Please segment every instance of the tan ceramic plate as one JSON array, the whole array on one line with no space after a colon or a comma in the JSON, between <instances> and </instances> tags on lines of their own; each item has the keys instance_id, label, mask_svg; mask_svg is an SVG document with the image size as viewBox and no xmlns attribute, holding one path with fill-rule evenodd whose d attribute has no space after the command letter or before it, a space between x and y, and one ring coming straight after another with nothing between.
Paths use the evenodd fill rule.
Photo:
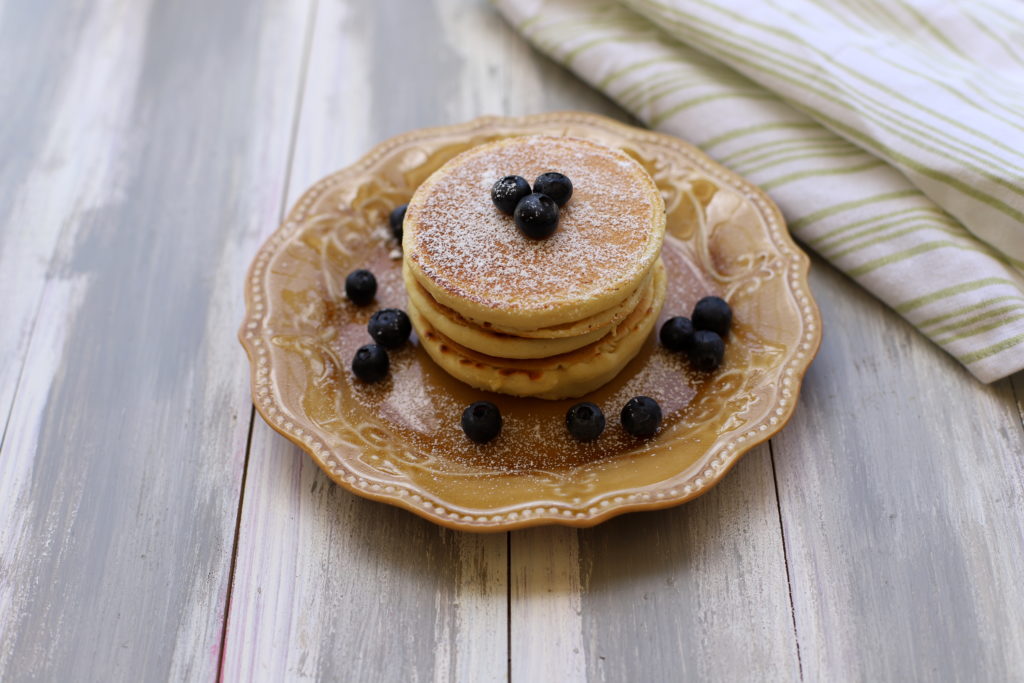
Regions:
<instances>
[{"instance_id":1,"label":"tan ceramic plate","mask_svg":"<svg viewBox=\"0 0 1024 683\"><path fill-rule=\"evenodd\" d=\"M470 530L500 530L553 523L587 527L627 511L668 507L696 497L718 482L746 451L780 431L795 409L800 382L820 343L820 319L807 283L808 259L791 241L778 209L760 190L682 141L589 114L559 113L517 118L482 118L461 125L416 131L384 142L355 164L320 181L303 196L282 225L261 248L249 272L246 290L247 316L239 335L251 361L253 398L257 409L272 427L304 449L335 482L357 494L400 506L447 527ZM576 135L624 149L648 169L665 196L669 231L664 252L670 287L663 316L687 314L696 298L712 292L728 297L736 315L723 366L710 376L690 371L685 361L649 340L638 358L611 384L588 397L604 407L610 426L596 444L580 445L567 436L562 416L572 401L549 402L484 394L450 379L413 343L392 355L392 370L387 381L370 387L354 381L348 368L354 349L369 341L364 323L376 307L405 305L398 251L386 228L390 208L407 201L417 186L445 161L465 149L501 137L536 133ZM636 393L658 398L666 414L661 433L653 441L634 441L618 426L618 407ZM506 422L500 438L483 447L468 443L457 426L462 407L483 397L498 403ZM356 267L371 267L381 282L376 305L359 309L343 297L343 277Z\"/></svg>"}]
</instances>

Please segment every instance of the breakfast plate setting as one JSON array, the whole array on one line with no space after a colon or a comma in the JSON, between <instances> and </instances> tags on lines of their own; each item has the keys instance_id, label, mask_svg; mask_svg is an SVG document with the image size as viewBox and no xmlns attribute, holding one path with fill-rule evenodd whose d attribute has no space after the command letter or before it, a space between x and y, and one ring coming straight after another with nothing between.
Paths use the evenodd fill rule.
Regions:
<instances>
[{"instance_id":1,"label":"breakfast plate setting","mask_svg":"<svg viewBox=\"0 0 1024 683\"><path fill-rule=\"evenodd\" d=\"M473 531L494 531L546 524L590 526L625 512L669 507L697 497L719 482L744 453L779 432L796 408L800 383L819 346L822 324L807 282L809 260L789 236L780 212L762 191L682 140L589 114L566 112L511 118L485 117L455 126L418 130L384 141L353 165L324 178L306 192L257 254L246 279L246 317L238 334L250 358L254 405L269 425L303 449L336 483L361 496L400 506L446 527Z\"/></svg>"}]
</instances>

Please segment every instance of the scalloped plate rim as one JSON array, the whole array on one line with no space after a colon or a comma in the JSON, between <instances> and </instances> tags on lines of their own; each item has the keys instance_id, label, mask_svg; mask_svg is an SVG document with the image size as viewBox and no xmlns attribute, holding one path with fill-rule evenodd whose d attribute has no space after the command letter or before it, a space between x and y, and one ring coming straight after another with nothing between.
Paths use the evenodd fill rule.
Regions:
<instances>
[{"instance_id":1,"label":"scalloped plate rim","mask_svg":"<svg viewBox=\"0 0 1024 683\"><path fill-rule=\"evenodd\" d=\"M247 270L245 284L245 316L237 334L250 362L250 383L253 405L267 425L308 454L333 482L357 496L399 507L441 526L458 531L495 532L547 525L557 525L578 528L591 527L624 513L659 510L677 506L701 496L720 482L745 454L778 434L790 420L796 408L803 380L820 347L822 335L820 312L809 285L810 258L794 241L788 230L782 229L778 235L791 250L799 267L795 272L798 284L788 288L806 293L814 326L802 361L793 367L792 400L787 403L784 414L733 450L701 485L671 496L646 500L625 500L603 506L595 513L581 511L571 516L547 513L525 515L519 512L515 519L508 519L509 510L501 511L500 520L490 520L497 513L462 510L461 517L472 515L473 519L456 519L436 511L439 507L445 512L458 507L430 497L421 488L413 496L389 492L377 482L370 484L367 477L360 477L367 485L364 489L335 472L316 452L316 448L284 424L279 424L258 399L258 363L254 332L262 327L261 317L254 319L251 287L262 255L269 252L304 202L317 193L322 185L342 181L390 150L412 141L457 133L469 134L494 125L520 127L561 121L621 131L631 137L641 136L652 142L662 140L684 152L699 168L724 176L749 199L760 198L763 205L754 202L759 212L766 207L781 226L787 225L778 207L764 191L732 170L713 160L692 144L674 136L628 125L601 115L576 111L559 111L520 116L484 115L459 124L419 128L386 139L375 145L356 161L317 180L292 205L281 223L262 243ZM689 471L707 469L708 463L702 458L680 472L655 484L668 487L677 480L681 489ZM641 486L603 493L572 507L583 508L592 506L594 500L629 496ZM512 512L522 508L566 507L565 502L538 500L518 505Z\"/></svg>"}]
</instances>

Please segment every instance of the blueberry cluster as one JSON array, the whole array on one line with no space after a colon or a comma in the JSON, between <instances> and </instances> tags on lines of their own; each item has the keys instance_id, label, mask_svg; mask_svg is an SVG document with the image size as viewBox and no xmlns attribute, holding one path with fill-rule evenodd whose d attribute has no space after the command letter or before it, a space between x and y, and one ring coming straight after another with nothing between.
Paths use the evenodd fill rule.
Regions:
<instances>
[{"instance_id":1,"label":"blueberry cluster","mask_svg":"<svg viewBox=\"0 0 1024 683\"><path fill-rule=\"evenodd\" d=\"M673 351L686 352L691 364L698 370L708 372L717 369L722 362L725 348L723 338L728 334L732 320L732 312L727 302L716 296L707 296L697 302L689 319L681 316L672 317L663 324L659 335L662 345Z\"/></svg>"},{"instance_id":2,"label":"blueberry cluster","mask_svg":"<svg viewBox=\"0 0 1024 683\"><path fill-rule=\"evenodd\" d=\"M555 172L542 173L535 179L532 190L529 184L523 177L516 175L508 175L498 180L492 187L491 194L492 201L500 211L513 216L516 226L524 235L533 239L542 239L550 236L557 228L560 208L566 204L572 196L573 188L571 181L565 175Z\"/></svg>"},{"instance_id":3,"label":"blueberry cluster","mask_svg":"<svg viewBox=\"0 0 1024 683\"><path fill-rule=\"evenodd\" d=\"M364 345L356 351L351 366L353 374L362 382L373 383L384 380L390 369L388 350L400 348L411 336L411 321L405 312L399 309L387 308L376 311L369 320L367 328L375 343ZM500 434L502 426L501 412L496 405L487 401L478 401L468 406L461 416L461 427L468 438L477 443L488 443ZM621 411L620 420L624 430L631 435L642 438L649 438L657 433L662 417L660 406L655 400L644 396L638 396L627 402ZM579 441L587 442L597 439L604 431L606 420L600 407L591 402L581 402L571 407L566 414L566 426L570 434ZM370 270L360 269L349 274L345 281L346 296L356 305L365 306L373 300L377 290L377 280Z\"/></svg>"},{"instance_id":4,"label":"blueberry cluster","mask_svg":"<svg viewBox=\"0 0 1024 683\"><path fill-rule=\"evenodd\" d=\"M620 414L620 421L623 428L630 435L641 438L650 438L656 434L661 424L662 414L660 406L654 399L644 396L638 396L629 400L624 406ZM502 419L499 408L491 402L479 401L468 406L462 414L461 425L464 432L469 439L477 443L489 442L500 434L502 426ZM581 402L572 406L566 413L566 427L572 437L582 442L588 442L596 439L603 433L606 423L605 415L599 406L590 402Z\"/></svg>"},{"instance_id":5,"label":"blueberry cluster","mask_svg":"<svg viewBox=\"0 0 1024 683\"><path fill-rule=\"evenodd\" d=\"M386 308L374 312L367 325L368 332L376 343L364 345L357 350L351 365L353 373L358 379L368 383L375 383L385 378L389 372L390 360L386 349L398 349L409 339L412 329L411 322L407 314L400 309ZM347 297L356 305L363 306L371 302L377 291L376 277L369 270L361 269L352 272L346 277L345 286Z\"/></svg>"},{"instance_id":6,"label":"blueberry cluster","mask_svg":"<svg viewBox=\"0 0 1024 683\"><path fill-rule=\"evenodd\" d=\"M557 227L560 207L570 200L573 191L572 184L565 175L551 172L538 176L532 189L523 177L512 175L499 179L492 188L492 201L502 211L513 216L517 226L528 238L541 239L551 235ZM732 311L727 302L717 296L707 296L698 301L689 317L675 316L664 322L659 334L661 344L670 350L684 352L697 370L709 372L719 368L724 356L724 340L732 324ZM352 373L363 382L372 383L380 381L387 376L390 366L388 350L400 348L411 336L411 322L407 314L399 309L388 308L375 311L366 326L375 343L364 345L357 350L352 362ZM629 400L620 411L620 422L625 432L639 438L649 438L658 433L662 419L661 406L648 396L637 396ZM482 444L497 438L502 428L502 417L497 405L487 401L477 401L465 408L461 418L461 427L470 440ZM606 419L600 407L590 402L579 402L567 411L565 421L567 430L577 441L588 442L599 438L605 429ZM356 305L365 306L374 300L378 286L375 276L368 269L352 271L345 279L346 296ZM406 204L392 210L389 222L395 238L401 243Z\"/></svg>"},{"instance_id":7,"label":"blueberry cluster","mask_svg":"<svg viewBox=\"0 0 1024 683\"><path fill-rule=\"evenodd\" d=\"M646 396L638 396L629 400L623 407L620 413L620 422L624 430L630 435L642 438L650 438L656 434L661 423L662 413L660 406L654 399ZM585 442L597 439L603 431L606 423L605 415L595 403L581 402L571 407L566 415L566 425L569 432L575 439Z\"/></svg>"}]
</instances>

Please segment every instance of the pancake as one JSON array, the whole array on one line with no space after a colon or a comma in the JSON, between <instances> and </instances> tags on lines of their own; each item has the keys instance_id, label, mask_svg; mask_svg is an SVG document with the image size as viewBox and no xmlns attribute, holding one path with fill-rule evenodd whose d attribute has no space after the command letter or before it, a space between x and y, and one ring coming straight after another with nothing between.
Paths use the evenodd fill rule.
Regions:
<instances>
[{"instance_id":1,"label":"pancake","mask_svg":"<svg viewBox=\"0 0 1024 683\"><path fill-rule=\"evenodd\" d=\"M533 339L557 339L578 336L601 330L607 333L635 309L642 295L649 288L654 273L648 272L639 285L628 297L615 306L578 321L534 329L518 329L458 316L469 323L493 332Z\"/></svg>"},{"instance_id":2,"label":"pancake","mask_svg":"<svg viewBox=\"0 0 1024 683\"><path fill-rule=\"evenodd\" d=\"M624 314L613 322L572 337L540 338L531 338L496 332L476 325L434 300L430 295L412 276L407 268L403 266L403 276L410 304L439 332L459 345L477 352L501 358L516 359L531 359L544 358L569 352L581 348L602 338L612 331L639 303L642 296L649 296L653 289L653 278L648 275L643 284L628 301L634 302L629 310L620 305Z\"/></svg>"},{"instance_id":3,"label":"pancake","mask_svg":"<svg viewBox=\"0 0 1024 683\"><path fill-rule=\"evenodd\" d=\"M441 304L470 320L500 326L504 330L534 330L581 321L617 306L635 292L659 256L665 229L664 201L653 180L639 163L623 152L587 140L567 137L529 136L509 138L478 146L451 159L420 185L409 204L404 221L403 251L413 277ZM545 240L530 240L517 230L511 217L497 210L490 197L492 183L505 175L518 174L530 180L548 170L566 174L574 184L573 198L561 209L558 230Z\"/></svg>"},{"instance_id":4,"label":"pancake","mask_svg":"<svg viewBox=\"0 0 1024 683\"><path fill-rule=\"evenodd\" d=\"M421 345L435 362L454 377L476 388L519 396L528 396L546 399L557 399L579 397L596 389L615 377L638 353L654 327L665 299L666 285L665 269L658 260L654 274L652 291L643 298L635 310L611 332L600 340L575 351L543 359L521 360L498 358L473 351L456 343L433 327L410 302L408 311Z\"/></svg>"}]
</instances>

